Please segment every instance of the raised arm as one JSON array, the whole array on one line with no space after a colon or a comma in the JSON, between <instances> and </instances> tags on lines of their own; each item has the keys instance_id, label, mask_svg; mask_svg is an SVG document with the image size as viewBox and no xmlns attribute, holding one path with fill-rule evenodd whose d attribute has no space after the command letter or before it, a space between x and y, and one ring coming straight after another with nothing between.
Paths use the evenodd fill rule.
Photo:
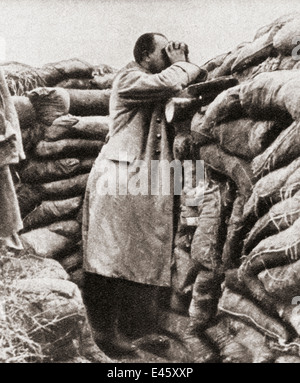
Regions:
<instances>
[{"instance_id":1,"label":"raised arm","mask_svg":"<svg viewBox=\"0 0 300 383\"><path fill-rule=\"evenodd\" d=\"M158 74L150 74L142 71L137 68L131 69L123 73L118 80L118 94L125 102L132 103L139 103L152 102L169 98L170 97L181 91L190 83L196 79L201 72L201 70L197 65L187 62L177 62Z\"/></svg>"}]
</instances>

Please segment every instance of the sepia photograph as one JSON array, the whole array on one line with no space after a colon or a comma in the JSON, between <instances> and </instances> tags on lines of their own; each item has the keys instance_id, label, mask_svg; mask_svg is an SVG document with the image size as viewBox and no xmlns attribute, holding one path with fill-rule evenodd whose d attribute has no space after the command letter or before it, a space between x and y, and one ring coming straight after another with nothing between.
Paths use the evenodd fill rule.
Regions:
<instances>
[{"instance_id":1,"label":"sepia photograph","mask_svg":"<svg viewBox=\"0 0 300 383\"><path fill-rule=\"evenodd\" d=\"M117 378L141 381L174 378L197 379L202 364L269 364L300 363L300 120L300 14L300 2L294 0L0 0L0 209L0 364L99 364L101 378Z\"/></svg>"}]
</instances>

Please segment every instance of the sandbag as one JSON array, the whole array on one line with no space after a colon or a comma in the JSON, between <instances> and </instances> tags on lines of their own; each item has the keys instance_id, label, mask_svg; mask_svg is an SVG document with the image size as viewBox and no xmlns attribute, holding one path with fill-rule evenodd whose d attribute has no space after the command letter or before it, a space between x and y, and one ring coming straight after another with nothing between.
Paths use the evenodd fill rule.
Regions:
<instances>
[{"instance_id":1,"label":"sandbag","mask_svg":"<svg viewBox=\"0 0 300 383\"><path fill-rule=\"evenodd\" d=\"M36 229L24 234L19 235L25 250L34 251L35 254L43 258L53 258L66 251L70 251L74 245L74 240L63 235L58 234L46 227Z\"/></svg>"},{"instance_id":2,"label":"sandbag","mask_svg":"<svg viewBox=\"0 0 300 383\"><path fill-rule=\"evenodd\" d=\"M212 131L215 125L221 122L235 119L243 117L243 111L240 102L239 96L240 90L240 86L236 86L228 89L217 96L215 100L208 106L203 123L196 128L196 125L194 124L193 130L197 131L203 138L204 143L213 140Z\"/></svg>"},{"instance_id":3,"label":"sandbag","mask_svg":"<svg viewBox=\"0 0 300 383\"><path fill-rule=\"evenodd\" d=\"M247 237L244 243L243 254L248 254L260 241L269 236L284 230L291 226L300 216L300 190L293 197L282 201L272 206L268 213L258 220L253 227Z\"/></svg>"},{"instance_id":4,"label":"sandbag","mask_svg":"<svg viewBox=\"0 0 300 383\"><path fill-rule=\"evenodd\" d=\"M220 312L240 319L241 320L252 326L262 333L271 338L273 338L280 342L286 342L289 340L290 336L288 332L285 328L280 322L273 318L268 316L265 312L248 299L225 288L225 289L219 302L218 308Z\"/></svg>"},{"instance_id":5,"label":"sandbag","mask_svg":"<svg viewBox=\"0 0 300 383\"><path fill-rule=\"evenodd\" d=\"M51 158L59 157L88 156L97 156L101 149L104 144L104 142L96 140L74 139L63 139L61 140L52 142L44 141L44 140L39 142L36 147L35 152L36 155L42 157L53 157Z\"/></svg>"},{"instance_id":6,"label":"sandbag","mask_svg":"<svg viewBox=\"0 0 300 383\"><path fill-rule=\"evenodd\" d=\"M274 170L287 165L295 159L299 157L300 153L300 123L294 122L289 128L285 129L269 147L261 154L255 158L252 162L252 168L253 172L256 177L264 175Z\"/></svg>"},{"instance_id":7,"label":"sandbag","mask_svg":"<svg viewBox=\"0 0 300 383\"><path fill-rule=\"evenodd\" d=\"M85 309L80 292L76 285L69 281L52 278L41 278L20 278L14 281L11 286L13 296L15 296L15 307L20 307L22 310L15 310L14 320L20 324L20 333L29 334L27 350L27 361L33 361L37 354L43 362L50 362L48 363L67 361L71 358L80 355L79 361L85 360L84 355L88 358L87 342L92 345L91 333L88 324ZM96 344L88 350L96 356L90 360L101 362L101 351L97 352ZM32 347L29 338L34 346L38 343L37 351ZM23 340L21 335L20 348L21 350ZM30 354L32 349L34 350L33 355Z\"/></svg>"},{"instance_id":8,"label":"sandbag","mask_svg":"<svg viewBox=\"0 0 300 383\"><path fill-rule=\"evenodd\" d=\"M83 218L83 206L82 204L79 210L77 216L76 214L76 219L82 226Z\"/></svg>"},{"instance_id":9,"label":"sandbag","mask_svg":"<svg viewBox=\"0 0 300 383\"><path fill-rule=\"evenodd\" d=\"M229 330L228 324L224 321L224 318L221 318L217 323L207 329L205 333L209 340L217 349L221 357L223 363L250 363L251 357L247 351L246 347L235 341L234 336Z\"/></svg>"},{"instance_id":10,"label":"sandbag","mask_svg":"<svg viewBox=\"0 0 300 383\"><path fill-rule=\"evenodd\" d=\"M64 78L91 78L94 67L85 61L77 58L71 58L73 59L63 60L53 63L49 63L43 66L42 69L56 71L62 74Z\"/></svg>"},{"instance_id":11,"label":"sandbag","mask_svg":"<svg viewBox=\"0 0 300 383\"><path fill-rule=\"evenodd\" d=\"M70 114L77 116L88 116L101 115L105 116L109 114L109 102L110 98L111 90L108 89L104 90L86 90L68 89L64 90L69 93L70 99L70 108L69 110Z\"/></svg>"},{"instance_id":12,"label":"sandbag","mask_svg":"<svg viewBox=\"0 0 300 383\"><path fill-rule=\"evenodd\" d=\"M226 56L222 64L222 65L217 68L212 72L209 73L209 77L208 78L209 80L215 78L232 74L231 70L233 63L234 63L243 47L250 43L243 43L239 45L236 48Z\"/></svg>"},{"instance_id":13,"label":"sandbag","mask_svg":"<svg viewBox=\"0 0 300 383\"><path fill-rule=\"evenodd\" d=\"M91 330L88 323L85 309L80 292L75 285L69 282L69 277L60 264L56 261L39 257L34 254L22 254L22 256L11 256L2 258L1 273L7 286L3 296L11 302L5 307L8 321L6 328L23 335L17 339L12 333L5 337L8 343L4 342L4 346L9 354L10 340L13 341L16 352L8 355L11 363L20 361L37 362L69 361L72 355L80 356L77 361L82 362L86 358L91 362L111 362L97 347L93 340Z\"/></svg>"},{"instance_id":14,"label":"sandbag","mask_svg":"<svg viewBox=\"0 0 300 383\"><path fill-rule=\"evenodd\" d=\"M252 215L260 216L264 214L266 209L270 207L269 205L280 201L280 200L288 198L294 195L300 188L300 159L296 159L289 165L274 171L259 180L255 185L251 196L244 206L244 219L248 219Z\"/></svg>"},{"instance_id":15,"label":"sandbag","mask_svg":"<svg viewBox=\"0 0 300 383\"><path fill-rule=\"evenodd\" d=\"M281 324L285 325L288 324L287 328L290 333L291 330L291 343L276 342L271 339L268 342L269 347L276 352L277 351L284 353L289 353L292 355L299 355L300 347L300 342L299 338L294 338L293 330L290 325L294 325L290 322L291 317L289 309L290 307L289 302L282 303L275 295L273 310L272 308L272 315L274 314L276 319L277 318L281 317L284 323ZM226 275L225 283L227 288L238 295L245 297L243 298L251 299L251 297L243 282L239 279L237 270L230 270Z\"/></svg>"},{"instance_id":16,"label":"sandbag","mask_svg":"<svg viewBox=\"0 0 300 383\"><path fill-rule=\"evenodd\" d=\"M81 289L83 289L85 281L85 272L83 268L78 268L78 269L71 271L70 272L70 277L71 281L75 284Z\"/></svg>"},{"instance_id":17,"label":"sandbag","mask_svg":"<svg viewBox=\"0 0 300 383\"><path fill-rule=\"evenodd\" d=\"M295 335L294 335L292 340L290 343L286 344L279 344L272 341L270 341L270 347L275 351L277 351L283 355L290 356L299 356L300 350L300 337L295 337ZM295 332L288 323L287 327L289 327L291 332L295 333Z\"/></svg>"},{"instance_id":18,"label":"sandbag","mask_svg":"<svg viewBox=\"0 0 300 383\"><path fill-rule=\"evenodd\" d=\"M8 133L8 137L0 136L0 168L3 167L11 165L18 164L19 162L19 153L17 147L16 135L15 135L13 131L9 128L10 132L6 129L6 133ZM2 120L0 116L0 121ZM3 123L1 121L0 125Z\"/></svg>"},{"instance_id":19,"label":"sandbag","mask_svg":"<svg viewBox=\"0 0 300 383\"><path fill-rule=\"evenodd\" d=\"M241 83L241 81L249 80L261 73L270 72L280 70L280 66L282 61L282 57L281 56L273 57L271 56L261 63L259 65L250 67L241 72L235 74Z\"/></svg>"},{"instance_id":20,"label":"sandbag","mask_svg":"<svg viewBox=\"0 0 300 383\"><path fill-rule=\"evenodd\" d=\"M91 79L89 78L70 78L72 79L67 79L62 81L57 84L56 83L56 87L64 88L77 89L84 89L82 90L92 89L94 88L91 82Z\"/></svg>"},{"instance_id":21,"label":"sandbag","mask_svg":"<svg viewBox=\"0 0 300 383\"><path fill-rule=\"evenodd\" d=\"M232 73L241 71L245 68L250 66L261 62L269 56L272 51L273 47L273 37L275 33L273 28L269 33L264 35L250 43L245 45L240 51L236 59L232 65L231 70Z\"/></svg>"},{"instance_id":22,"label":"sandbag","mask_svg":"<svg viewBox=\"0 0 300 383\"><path fill-rule=\"evenodd\" d=\"M230 53L224 53L226 54L221 54L205 63L202 67L201 65L201 69L205 70L208 72L210 72L217 68L221 66L226 58Z\"/></svg>"},{"instance_id":23,"label":"sandbag","mask_svg":"<svg viewBox=\"0 0 300 383\"><path fill-rule=\"evenodd\" d=\"M31 159L27 162L24 165L20 170L20 176L22 181L28 183L34 183L39 182L39 183L55 181L82 173L86 173L90 171L96 158L85 158L81 159L77 158L64 158L62 159L53 160L39 159Z\"/></svg>"},{"instance_id":24,"label":"sandbag","mask_svg":"<svg viewBox=\"0 0 300 383\"><path fill-rule=\"evenodd\" d=\"M228 288L230 290L249 299L253 300L251 295L245 284L241 279L239 275L239 268L234 268L225 271L225 277L224 286Z\"/></svg>"},{"instance_id":25,"label":"sandbag","mask_svg":"<svg viewBox=\"0 0 300 383\"><path fill-rule=\"evenodd\" d=\"M235 200L233 204L232 212L227 226L227 231L226 240L223 248L222 255L222 260L223 266L225 270L233 268L238 264L242 249L243 245L243 239L245 230L243 224L243 209L245 201L245 197L242 195L238 195Z\"/></svg>"},{"instance_id":26,"label":"sandbag","mask_svg":"<svg viewBox=\"0 0 300 383\"><path fill-rule=\"evenodd\" d=\"M208 81L213 80L217 78L218 78L218 77L220 70L219 68L221 67L216 67L215 69L209 72L208 73L207 79ZM230 54L229 52L228 56Z\"/></svg>"},{"instance_id":27,"label":"sandbag","mask_svg":"<svg viewBox=\"0 0 300 383\"><path fill-rule=\"evenodd\" d=\"M286 304L291 304L293 298L299 295L300 277L300 261L283 266L277 267L270 269L264 270L258 274L258 278L263 284L266 291L270 294L274 296L280 301Z\"/></svg>"},{"instance_id":28,"label":"sandbag","mask_svg":"<svg viewBox=\"0 0 300 383\"><path fill-rule=\"evenodd\" d=\"M251 160L266 149L276 137L281 129L278 123L271 121L254 121L250 119L240 119L229 122L222 123L214 127L212 131L213 137L220 145L222 149L231 154L247 160Z\"/></svg>"},{"instance_id":29,"label":"sandbag","mask_svg":"<svg viewBox=\"0 0 300 383\"><path fill-rule=\"evenodd\" d=\"M198 98L184 97L180 93L180 97L173 97L166 103L165 108L165 114L166 120L168 124L174 124L176 125L191 120L194 114L200 108L203 103L202 99ZM178 127L176 130L178 131Z\"/></svg>"},{"instance_id":30,"label":"sandbag","mask_svg":"<svg viewBox=\"0 0 300 383\"><path fill-rule=\"evenodd\" d=\"M37 207L41 202L43 197L37 186L24 183L20 183L20 184L16 186L16 190L18 202L20 209L22 218L23 217L24 217Z\"/></svg>"},{"instance_id":31,"label":"sandbag","mask_svg":"<svg viewBox=\"0 0 300 383\"><path fill-rule=\"evenodd\" d=\"M187 89L188 94L193 97L201 97L202 105L206 105L211 102L212 102L215 97L223 91L235 86L238 85L238 80L231 76L226 77L224 76L218 78L214 80L198 83L190 85Z\"/></svg>"},{"instance_id":32,"label":"sandbag","mask_svg":"<svg viewBox=\"0 0 300 383\"><path fill-rule=\"evenodd\" d=\"M298 305L294 305L289 302L278 302L276 306L279 314L280 316L284 321L292 326L296 332L299 337L300 333L300 306ZM296 348L298 345L298 354L300 351L300 343L295 343Z\"/></svg>"},{"instance_id":33,"label":"sandbag","mask_svg":"<svg viewBox=\"0 0 300 383\"><path fill-rule=\"evenodd\" d=\"M81 268L83 263L83 257L81 252L80 251L65 257L59 260L60 263L67 272L69 273Z\"/></svg>"},{"instance_id":34,"label":"sandbag","mask_svg":"<svg viewBox=\"0 0 300 383\"><path fill-rule=\"evenodd\" d=\"M296 364L300 363L300 358L296 356L285 355L287 356L281 356L276 359L275 363L280 364L292 364L290 363Z\"/></svg>"},{"instance_id":35,"label":"sandbag","mask_svg":"<svg viewBox=\"0 0 300 383\"><path fill-rule=\"evenodd\" d=\"M285 199L293 196L299 189L299 185L300 179L299 181L300 174L300 170L298 169L290 175L281 191L283 195L283 197L281 198Z\"/></svg>"},{"instance_id":36,"label":"sandbag","mask_svg":"<svg viewBox=\"0 0 300 383\"><path fill-rule=\"evenodd\" d=\"M53 232L57 234L62 235L68 238L72 238L74 241L79 240L80 240L81 234L81 225L75 220L68 220L64 221L58 221L53 223L47 227L49 231Z\"/></svg>"},{"instance_id":37,"label":"sandbag","mask_svg":"<svg viewBox=\"0 0 300 383\"><path fill-rule=\"evenodd\" d=\"M3 263L1 270L4 276L16 281L19 276L24 277L24 269L27 278L52 278L62 280L69 280L69 277L67 273L63 268L56 260L50 259L44 259L34 256L34 254L27 254L20 257L14 257L6 258Z\"/></svg>"},{"instance_id":38,"label":"sandbag","mask_svg":"<svg viewBox=\"0 0 300 383\"><path fill-rule=\"evenodd\" d=\"M111 65L103 64L98 64L94 66L94 69L92 73L92 76L104 76L110 74L117 73L118 71L118 69L110 66Z\"/></svg>"},{"instance_id":39,"label":"sandbag","mask_svg":"<svg viewBox=\"0 0 300 383\"><path fill-rule=\"evenodd\" d=\"M233 74L233 76L237 79L239 83L243 83L244 81L248 81L254 77L257 70L258 66L251 66L239 72ZM263 64L258 64L261 65Z\"/></svg>"},{"instance_id":40,"label":"sandbag","mask_svg":"<svg viewBox=\"0 0 300 383\"><path fill-rule=\"evenodd\" d=\"M44 201L24 218L23 223L25 231L39 227L45 226L55 221L65 219L74 215L77 213L82 203L82 196L71 198L66 200L50 201Z\"/></svg>"},{"instance_id":41,"label":"sandbag","mask_svg":"<svg viewBox=\"0 0 300 383\"><path fill-rule=\"evenodd\" d=\"M191 332L189 328L189 320L188 316L176 313L166 308L163 307L158 318L158 326L167 334L176 333L176 338L174 338L175 342L172 341L172 336L167 338L163 335L162 338L168 340L166 345L170 344L169 350L166 347L164 354L164 358L181 363L213 363L219 361L219 358L216 351L202 334L198 335ZM152 344L151 350L149 346L148 349L151 352L155 352L155 349L158 350L158 343L157 334L151 334L141 338L144 342ZM149 329L149 321L147 322L143 320L144 328L148 333L147 325ZM139 347L143 343L138 340L135 344ZM147 296L145 300L150 301ZM131 306L130 309L132 311Z\"/></svg>"},{"instance_id":42,"label":"sandbag","mask_svg":"<svg viewBox=\"0 0 300 383\"><path fill-rule=\"evenodd\" d=\"M1 321L7 331L2 331L2 336L5 340L1 347L1 357L7 351L4 362L38 362L69 361L72 356L82 356L77 361L82 362L86 357L89 361L98 362L109 361L94 343L92 339L92 334L87 321L85 308L81 298L80 292L75 285L69 282L69 277L60 264L56 261L39 257L32 253L23 253L15 256L11 253L1 258L1 276L6 289L2 288ZM12 341L14 352L10 353Z\"/></svg>"},{"instance_id":43,"label":"sandbag","mask_svg":"<svg viewBox=\"0 0 300 383\"><path fill-rule=\"evenodd\" d=\"M275 302L274 297L267 293L263 285L256 276L263 270L292 263L298 260L300 255L300 218L298 218L291 227L277 234L271 236L261 241L244 260L239 269L239 276L249 290L253 297L268 309L273 310Z\"/></svg>"},{"instance_id":44,"label":"sandbag","mask_svg":"<svg viewBox=\"0 0 300 383\"><path fill-rule=\"evenodd\" d=\"M67 115L69 116L62 116L55 120L51 126L45 127L45 131L44 138L47 141L55 141L60 140L66 138L82 138L98 140L105 141L106 136L109 130L110 117L106 116L73 117L75 116Z\"/></svg>"},{"instance_id":45,"label":"sandbag","mask_svg":"<svg viewBox=\"0 0 300 383\"><path fill-rule=\"evenodd\" d=\"M245 347L250 357L249 363L269 363L274 361L276 355L268 346L268 342L266 341L266 337L254 328L248 325L242 321L235 318L229 317L225 317L223 320L225 321L225 325L229 328L230 333L234 334L234 340Z\"/></svg>"},{"instance_id":46,"label":"sandbag","mask_svg":"<svg viewBox=\"0 0 300 383\"><path fill-rule=\"evenodd\" d=\"M205 161L206 165L230 178L235 183L241 194L245 195L250 195L252 188L254 184L254 177L251 168L250 164L243 160L233 156L226 154L219 146L215 145L207 145L200 148L200 159Z\"/></svg>"},{"instance_id":47,"label":"sandbag","mask_svg":"<svg viewBox=\"0 0 300 383\"><path fill-rule=\"evenodd\" d=\"M300 34L300 23L298 18L296 18L287 23L278 31L274 37L273 42L274 46L277 50L279 52L286 55L291 56L294 48L296 47L298 43L298 42L297 38L295 42L295 40Z\"/></svg>"},{"instance_id":48,"label":"sandbag","mask_svg":"<svg viewBox=\"0 0 300 383\"><path fill-rule=\"evenodd\" d=\"M92 87L93 88L101 90L111 88L114 80L116 76L116 72L112 72L114 73L109 73L102 75L94 74L92 80L90 80L90 83Z\"/></svg>"},{"instance_id":49,"label":"sandbag","mask_svg":"<svg viewBox=\"0 0 300 383\"><path fill-rule=\"evenodd\" d=\"M202 132L202 127L205 120L205 113L200 110L201 111L196 112L193 117L191 121L191 134L193 137L195 144L201 146L206 145L212 142L212 138L208 135L204 135L200 132Z\"/></svg>"},{"instance_id":50,"label":"sandbag","mask_svg":"<svg viewBox=\"0 0 300 383\"><path fill-rule=\"evenodd\" d=\"M37 88L31 91L26 94L33 105L36 112L36 116L38 121L45 124L50 126L57 118L61 116L69 113L70 105L70 97L66 89L58 88L48 88L45 87L41 88Z\"/></svg>"},{"instance_id":51,"label":"sandbag","mask_svg":"<svg viewBox=\"0 0 300 383\"><path fill-rule=\"evenodd\" d=\"M82 174L71 178L52 182L39 185L39 189L44 199L57 199L70 198L75 196L82 195L85 191L86 186L89 174Z\"/></svg>"},{"instance_id":52,"label":"sandbag","mask_svg":"<svg viewBox=\"0 0 300 383\"><path fill-rule=\"evenodd\" d=\"M14 96L13 95L12 100L16 109L16 110L20 124L21 130L23 130L27 128L30 129L36 121L36 113L34 108L31 102L28 97L24 96Z\"/></svg>"},{"instance_id":53,"label":"sandbag","mask_svg":"<svg viewBox=\"0 0 300 383\"><path fill-rule=\"evenodd\" d=\"M11 96L24 96L26 92L38 87L47 86L47 85L39 69L22 63L14 62L7 62L0 65L4 70L6 79Z\"/></svg>"},{"instance_id":54,"label":"sandbag","mask_svg":"<svg viewBox=\"0 0 300 383\"><path fill-rule=\"evenodd\" d=\"M32 157L33 152L37 144L42 140L43 140L44 136L45 125L40 123L34 122L33 125L27 128L22 130L21 132L24 148L25 151L28 158Z\"/></svg>"},{"instance_id":55,"label":"sandbag","mask_svg":"<svg viewBox=\"0 0 300 383\"><path fill-rule=\"evenodd\" d=\"M293 12L295 13L284 14L286 15L281 16L277 19L271 23L267 25L260 28L256 33L254 38L256 39L264 35L265 34L271 32L269 31L275 27L277 27L279 31L285 24L294 19L300 16L298 15L300 14Z\"/></svg>"},{"instance_id":56,"label":"sandbag","mask_svg":"<svg viewBox=\"0 0 300 383\"><path fill-rule=\"evenodd\" d=\"M281 61L279 65L279 70L287 70L300 69L300 64L299 60L295 60L295 58L291 56L286 56L288 57L281 57Z\"/></svg>"},{"instance_id":57,"label":"sandbag","mask_svg":"<svg viewBox=\"0 0 300 383\"><path fill-rule=\"evenodd\" d=\"M299 73L296 69L295 71L279 71L259 74L252 81L246 82L240 85L240 102L246 113L252 118L271 120L278 117L278 116L284 119L284 116L289 115L295 120L298 120L300 116L300 82Z\"/></svg>"},{"instance_id":58,"label":"sandbag","mask_svg":"<svg viewBox=\"0 0 300 383\"><path fill-rule=\"evenodd\" d=\"M24 149L27 154L27 156L30 155L34 147L34 146L31 142L30 136L31 136L30 130L29 129L25 129L27 130L22 131L22 137L23 145Z\"/></svg>"}]
</instances>

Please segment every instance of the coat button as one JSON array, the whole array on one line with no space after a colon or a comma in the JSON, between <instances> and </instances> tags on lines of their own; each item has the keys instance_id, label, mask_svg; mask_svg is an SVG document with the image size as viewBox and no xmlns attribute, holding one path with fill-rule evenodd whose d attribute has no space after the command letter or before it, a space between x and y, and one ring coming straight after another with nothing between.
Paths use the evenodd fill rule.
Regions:
<instances>
[{"instance_id":1,"label":"coat button","mask_svg":"<svg viewBox=\"0 0 300 383\"><path fill-rule=\"evenodd\" d=\"M160 139L161 138L161 134L159 133L155 136Z\"/></svg>"},{"instance_id":2,"label":"coat button","mask_svg":"<svg viewBox=\"0 0 300 383\"><path fill-rule=\"evenodd\" d=\"M157 123L161 123L162 122L161 118L157 118L156 121Z\"/></svg>"}]
</instances>

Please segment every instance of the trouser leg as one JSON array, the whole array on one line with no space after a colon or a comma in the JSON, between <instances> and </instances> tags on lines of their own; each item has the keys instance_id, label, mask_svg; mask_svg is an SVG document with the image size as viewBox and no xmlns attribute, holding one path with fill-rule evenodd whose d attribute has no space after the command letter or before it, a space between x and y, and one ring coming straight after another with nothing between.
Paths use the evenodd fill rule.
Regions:
<instances>
[{"instance_id":1,"label":"trouser leg","mask_svg":"<svg viewBox=\"0 0 300 383\"><path fill-rule=\"evenodd\" d=\"M159 311L159 304L160 288L156 286L140 284L128 281L122 281L122 295L123 307L124 309L122 313L123 316L122 321L126 332L130 337L137 338L157 331Z\"/></svg>"},{"instance_id":2,"label":"trouser leg","mask_svg":"<svg viewBox=\"0 0 300 383\"><path fill-rule=\"evenodd\" d=\"M98 332L102 332L107 330L111 317L113 309L113 299L115 287L116 282L113 279L104 277L100 275L92 273L85 273L83 291L83 300L86 307L87 312L90 323L93 329Z\"/></svg>"}]
</instances>

